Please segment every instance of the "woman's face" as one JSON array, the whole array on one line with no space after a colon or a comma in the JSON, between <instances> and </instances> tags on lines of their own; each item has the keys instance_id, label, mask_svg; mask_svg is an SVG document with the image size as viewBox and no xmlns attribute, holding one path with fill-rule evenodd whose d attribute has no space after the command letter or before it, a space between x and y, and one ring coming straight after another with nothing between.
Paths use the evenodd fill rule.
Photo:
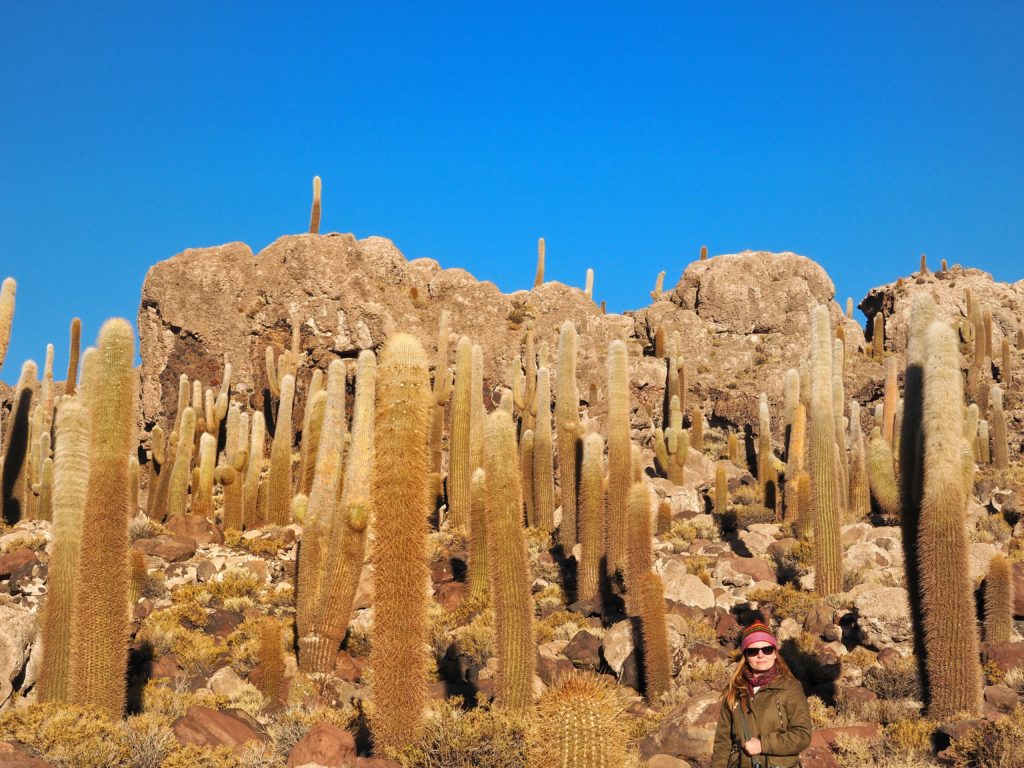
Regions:
<instances>
[{"instance_id":1,"label":"woman's face","mask_svg":"<svg viewBox=\"0 0 1024 768\"><path fill-rule=\"evenodd\" d=\"M751 645L745 650L746 662L755 673L762 673L770 669L774 666L776 659L776 655L775 648L768 643L763 642L759 642Z\"/></svg>"}]
</instances>

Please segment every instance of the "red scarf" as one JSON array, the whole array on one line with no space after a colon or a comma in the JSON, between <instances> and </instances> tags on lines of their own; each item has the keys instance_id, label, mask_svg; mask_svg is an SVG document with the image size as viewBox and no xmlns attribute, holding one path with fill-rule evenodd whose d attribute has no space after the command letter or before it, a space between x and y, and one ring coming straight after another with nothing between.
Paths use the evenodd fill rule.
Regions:
<instances>
[{"instance_id":1,"label":"red scarf","mask_svg":"<svg viewBox=\"0 0 1024 768\"><path fill-rule=\"evenodd\" d=\"M779 678L783 671L780 665L776 663L768 670L760 674L756 673L748 666L744 666L743 671L743 675L747 688L748 697L752 700L754 693L754 688L760 688L769 684Z\"/></svg>"}]
</instances>

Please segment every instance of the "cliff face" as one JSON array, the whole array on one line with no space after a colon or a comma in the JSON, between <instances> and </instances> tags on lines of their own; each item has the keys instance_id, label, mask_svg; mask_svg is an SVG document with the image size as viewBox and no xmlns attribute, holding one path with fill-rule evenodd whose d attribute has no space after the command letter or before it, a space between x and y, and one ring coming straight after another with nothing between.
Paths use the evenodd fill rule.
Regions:
<instances>
[{"instance_id":1,"label":"cliff face","mask_svg":"<svg viewBox=\"0 0 1024 768\"><path fill-rule=\"evenodd\" d=\"M290 342L292 324L298 321L305 366L325 368L334 355L354 359L361 348L377 349L398 329L418 335L433 360L441 311L449 310L452 342L464 333L484 349L486 391L509 384L512 361L521 350L527 321L533 321L539 345L546 341L553 375L559 324L572 319L580 333L579 390L592 418L604 417L605 358L608 342L619 337L629 342L634 430L641 441L661 421L666 364L652 355L657 328L679 341L688 376L688 407L699 403L711 422L738 428L756 421L758 393L768 392L774 420L780 418L784 373L807 358L807 310L816 303L829 305L834 327L842 323L847 341L846 395L867 404L881 395L882 364L856 351L866 348L865 334L855 320L843 318L830 277L817 263L796 254L749 251L689 263L677 285L637 311L607 315L578 288L551 281L536 289L506 294L459 268L444 269L430 259L407 260L391 241L377 236L359 240L348 234L284 236L256 255L242 243L185 251L152 267L146 277L138 319L142 360L142 425L145 430L174 413L179 374L185 373L209 386L219 384L225 360L233 365L236 396L262 408L266 379L264 356L268 344L279 354ZM1004 334L1014 338L1024 304L1024 283L999 283L980 270L955 267L941 273L913 274L900 283L874 288L860 304L869 318L881 310L886 316L886 348L900 356L905 345L907 317L914 293L925 290L935 295L942 315L954 320L964 314L964 289L968 287L994 315L996 349ZM299 376L299 402L309 376Z\"/></svg>"}]
</instances>

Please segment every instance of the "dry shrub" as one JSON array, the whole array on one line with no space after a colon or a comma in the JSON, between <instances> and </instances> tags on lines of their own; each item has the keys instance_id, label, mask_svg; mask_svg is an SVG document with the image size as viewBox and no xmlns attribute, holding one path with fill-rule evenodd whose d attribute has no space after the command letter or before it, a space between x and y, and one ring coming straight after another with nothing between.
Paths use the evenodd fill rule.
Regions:
<instances>
[{"instance_id":1,"label":"dry shrub","mask_svg":"<svg viewBox=\"0 0 1024 768\"><path fill-rule=\"evenodd\" d=\"M912 656L906 656L894 660L886 665L880 665L868 669L864 676L864 686L875 693L882 699L890 700L907 699L920 700L922 695L916 658Z\"/></svg>"},{"instance_id":2,"label":"dry shrub","mask_svg":"<svg viewBox=\"0 0 1024 768\"><path fill-rule=\"evenodd\" d=\"M6 709L0 716L0 739L19 742L24 745L29 753L47 761L55 768L105 768L127 764L128 752L121 738L121 723L106 718L96 710L51 702Z\"/></svg>"},{"instance_id":3,"label":"dry shrub","mask_svg":"<svg viewBox=\"0 0 1024 768\"><path fill-rule=\"evenodd\" d=\"M482 707L466 711L461 709L461 699L454 697L435 704L426 721L423 738L418 745L404 749L392 756L406 768L526 768L526 747L527 719L501 710Z\"/></svg>"},{"instance_id":4,"label":"dry shrub","mask_svg":"<svg viewBox=\"0 0 1024 768\"><path fill-rule=\"evenodd\" d=\"M142 539L154 538L169 533L163 525L140 512L129 521L129 535L132 542Z\"/></svg>"},{"instance_id":5,"label":"dry shrub","mask_svg":"<svg viewBox=\"0 0 1024 768\"><path fill-rule=\"evenodd\" d=\"M994 722L987 723L960 740L953 743L951 750L954 768L973 768L980 766L987 768L1019 768L1024 762L1024 709L1018 706L1011 714Z\"/></svg>"},{"instance_id":6,"label":"dry shrub","mask_svg":"<svg viewBox=\"0 0 1024 768\"><path fill-rule=\"evenodd\" d=\"M535 640L538 645L553 640L571 640L580 629L593 629L587 626L586 618L579 614L557 609L535 623Z\"/></svg>"},{"instance_id":7,"label":"dry shrub","mask_svg":"<svg viewBox=\"0 0 1024 768\"><path fill-rule=\"evenodd\" d=\"M749 593L748 598L757 602L759 607L766 606L770 611L773 618L779 621L786 618L793 618L799 625L803 623L811 609L821 602L820 598L815 594L802 591L790 585L784 585L776 587L757 589Z\"/></svg>"},{"instance_id":8,"label":"dry shrub","mask_svg":"<svg viewBox=\"0 0 1024 768\"><path fill-rule=\"evenodd\" d=\"M350 705L340 709L325 707L310 708L296 705L287 707L276 714L266 726L266 730L273 742L278 755L285 759L299 741L316 725L322 722L327 722L343 730L350 730L355 724L357 713Z\"/></svg>"}]
</instances>

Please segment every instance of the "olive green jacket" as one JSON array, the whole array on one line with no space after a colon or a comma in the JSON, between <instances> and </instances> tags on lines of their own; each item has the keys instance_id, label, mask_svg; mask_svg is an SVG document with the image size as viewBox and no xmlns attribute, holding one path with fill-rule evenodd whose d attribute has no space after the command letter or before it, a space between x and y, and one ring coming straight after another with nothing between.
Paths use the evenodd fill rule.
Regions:
<instances>
[{"instance_id":1,"label":"olive green jacket","mask_svg":"<svg viewBox=\"0 0 1024 768\"><path fill-rule=\"evenodd\" d=\"M752 711L745 712L749 738L760 738L762 746L761 768L792 768L798 765L798 754L810 744L812 725L807 702L801 683L789 673L785 674L757 691L752 700ZM740 702L731 711L723 701L715 736L711 768L750 768L752 759L740 747L744 741L743 727L739 710Z\"/></svg>"}]
</instances>

